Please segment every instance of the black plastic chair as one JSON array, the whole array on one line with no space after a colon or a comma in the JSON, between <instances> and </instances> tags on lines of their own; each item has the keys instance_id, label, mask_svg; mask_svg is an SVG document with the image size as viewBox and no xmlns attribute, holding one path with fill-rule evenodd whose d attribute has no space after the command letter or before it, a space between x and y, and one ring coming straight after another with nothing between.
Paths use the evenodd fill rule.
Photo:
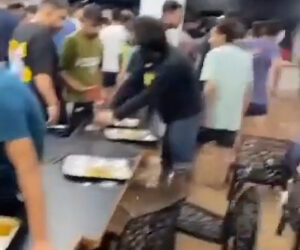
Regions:
<instances>
[{"instance_id":1,"label":"black plastic chair","mask_svg":"<svg viewBox=\"0 0 300 250\"><path fill-rule=\"evenodd\" d=\"M291 144L290 141L262 137L248 136L244 136L241 148L238 153L237 160L231 167L231 172L233 176L228 194L228 199L230 200L238 190L242 188L245 183L252 183L260 185L266 185L272 187L279 187L283 190L287 190L287 184L291 176L290 172L286 164L285 157Z\"/></svg>"},{"instance_id":2,"label":"black plastic chair","mask_svg":"<svg viewBox=\"0 0 300 250\"><path fill-rule=\"evenodd\" d=\"M130 220L125 227L121 235L119 236L111 232L106 233L103 239L101 246L98 250L167 250L171 250L175 249L175 243L176 225L177 219L179 215L182 202L182 200L166 208L159 211L141 216Z\"/></svg>"},{"instance_id":3,"label":"black plastic chair","mask_svg":"<svg viewBox=\"0 0 300 250\"><path fill-rule=\"evenodd\" d=\"M300 182L298 178L298 181L294 181L288 194L288 199L287 203L283 206L283 210L281 219L277 231L277 235L281 235L287 223L290 225L296 237L295 238L294 245L292 249L295 250L300 250Z\"/></svg>"},{"instance_id":4,"label":"black plastic chair","mask_svg":"<svg viewBox=\"0 0 300 250\"><path fill-rule=\"evenodd\" d=\"M186 202L182 207L180 216L178 220L177 227L178 231L202 240L222 245L222 249L225 250L229 249L229 240L233 239L233 250L254 250L256 243L256 239L258 224L259 208L260 204L258 194L255 187L251 187L237 196L238 198L232 200L229 205L226 215L223 217L198 206Z\"/></svg>"}]
</instances>

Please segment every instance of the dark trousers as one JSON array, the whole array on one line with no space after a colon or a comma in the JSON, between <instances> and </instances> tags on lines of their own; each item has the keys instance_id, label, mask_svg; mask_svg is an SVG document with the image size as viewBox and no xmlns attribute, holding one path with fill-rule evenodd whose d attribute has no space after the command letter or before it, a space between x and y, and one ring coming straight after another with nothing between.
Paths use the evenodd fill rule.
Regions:
<instances>
[{"instance_id":1,"label":"dark trousers","mask_svg":"<svg viewBox=\"0 0 300 250\"><path fill-rule=\"evenodd\" d=\"M93 119L93 103L91 102L87 103L74 103L74 105L69 121L69 132L71 133L78 127L82 124L85 123L87 124L88 123Z\"/></svg>"},{"instance_id":2,"label":"dark trousers","mask_svg":"<svg viewBox=\"0 0 300 250\"><path fill-rule=\"evenodd\" d=\"M0 167L0 215L11 216L15 216L21 207L23 206L21 202L17 199L17 195L19 191L19 188L17 182L17 178L15 172L12 168L7 166L8 167Z\"/></svg>"}]
</instances>

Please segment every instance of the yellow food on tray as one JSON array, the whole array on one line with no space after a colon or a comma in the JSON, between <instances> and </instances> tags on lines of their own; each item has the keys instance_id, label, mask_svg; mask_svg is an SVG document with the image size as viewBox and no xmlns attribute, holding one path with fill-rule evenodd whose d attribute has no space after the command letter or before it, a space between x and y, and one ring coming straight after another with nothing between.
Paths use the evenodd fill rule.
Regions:
<instances>
[{"instance_id":1,"label":"yellow food on tray","mask_svg":"<svg viewBox=\"0 0 300 250\"><path fill-rule=\"evenodd\" d=\"M124 137L135 139L139 139L141 137L141 133L139 131L131 130L125 130L122 132Z\"/></svg>"},{"instance_id":2,"label":"yellow food on tray","mask_svg":"<svg viewBox=\"0 0 300 250\"><path fill-rule=\"evenodd\" d=\"M110 169L102 167L98 167L96 166L94 167L89 167L87 170L86 176L88 177L97 178L105 178L107 179L114 178L114 175Z\"/></svg>"},{"instance_id":3,"label":"yellow food on tray","mask_svg":"<svg viewBox=\"0 0 300 250\"><path fill-rule=\"evenodd\" d=\"M9 236L12 232L13 230L19 226L19 221L15 219L11 218L3 217L1 218L0 216L0 236L3 237Z\"/></svg>"}]
</instances>

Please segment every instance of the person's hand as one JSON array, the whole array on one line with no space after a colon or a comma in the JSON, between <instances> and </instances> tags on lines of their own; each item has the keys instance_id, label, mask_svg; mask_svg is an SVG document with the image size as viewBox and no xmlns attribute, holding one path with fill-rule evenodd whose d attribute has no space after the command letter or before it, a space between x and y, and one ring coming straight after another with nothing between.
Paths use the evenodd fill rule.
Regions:
<instances>
[{"instance_id":1,"label":"person's hand","mask_svg":"<svg viewBox=\"0 0 300 250\"><path fill-rule=\"evenodd\" d=\"M114 115L112 110L103 110L98 112L95 118L95 122L101 126L103 127L111 125L114 123L115 119Z\"/></svg>"},{"instance_id":2,"label":"person's hand","mask_svg":"<svg viewBox=\"0 0 300 250\"><path fill-rule=\"evenodd\" d=\"M54 250L54 249L48 241L42 241L40 242L36 242L33 246L33 250Z\"/></svg>"},{"instance_id":3,"label":"person's hand","mask_svg":"<svg viewBox=\"0 0 300 250\"><path fill-rule=\"evenodd\" d=\"M55 105L47 107L48 120L47 123L49 125L54 125L58 122L60 113L59 107L58 105Z\"/></svg>"},{"instance_id":4,"label":"person's hand","mask_svg":"<svg viewBox=\"0 0 300 250\"><path fill-rule=\"evenodd\" d=\"M102 99L101 92L102 92L99 85L95 85L93 86L85 87L84 93L84 97L86 101L90 102L94 102L101 101Z\"/></svg>"}]
</instances>

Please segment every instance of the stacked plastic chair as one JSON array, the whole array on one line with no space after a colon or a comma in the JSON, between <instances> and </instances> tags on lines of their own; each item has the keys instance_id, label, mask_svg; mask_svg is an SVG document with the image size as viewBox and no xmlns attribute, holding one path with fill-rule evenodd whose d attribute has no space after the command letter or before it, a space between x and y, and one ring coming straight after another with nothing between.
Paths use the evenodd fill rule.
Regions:
<instances>
[{"instance_id":1,"label":"stacked plastic chair","mask_svg":"<svg viewBox=\"0 0 300 250\"><path fill-rule=\"evenodd\" d=\"M180 209L182 205L182 201L180 201L166 208L156 212L148 214L132 219L128 222L120 236L111 233L107 233L104 237L100 250L161 250L174 250L175 248L176 223L180 212Z\"/></svg>"},{"instance_id":2,"label":"stacked plastic chair","mask_svg":"<svg viewBox=\"0 0 300 250\"><path fill-rule=\"evenodd\" d=\"M259 200L259 196L255 187L250 187L244 191L240 191L230 202L225 216L223 217L199 206L188 203L186 203L182 206L180 215L177 224L178 231L202 240L221 245L223 250L229 249L229 242L233 241L233 250L254 250L256 245L256 241L259 217L260 204Z\"/></svg>"},{"instance_id":3,"label":"stacked plastic chair","mask_svg":"<svg viewBox=\"0 0 300 250\"><path fill-rule=\"evenodd\" d=\"M291 145L291 146L285 158L285 163L289 168L290 173L292 177L292 181L290 186L286 194L287 194L283 203L282 215L277 231L277 235L281 235L287 223L291 226L292 229L296 236L293 248L293 250L300 250L300 167L300 146L299 142Z\"/></svg>"},{"instance_id":4,"label":"stacked plastic chair","mask_svg":"<svg viewBox=\"0 0 300 250\"><path fill-rule=\"evenodd\" d=\"M266 185L272 187L280 187L283 191L287 190L287 183L291 176L288 167L285 163L285 156L291 144L290 141L262 137L248 136L247 135L242 137L242 143L238 153L236 162L231 167L231 172L233 172L233 176L228 195L229 200L233 197L236 192L242 188L245 183L251 183L261 185Z\"/></svg>"}]
</instances>

